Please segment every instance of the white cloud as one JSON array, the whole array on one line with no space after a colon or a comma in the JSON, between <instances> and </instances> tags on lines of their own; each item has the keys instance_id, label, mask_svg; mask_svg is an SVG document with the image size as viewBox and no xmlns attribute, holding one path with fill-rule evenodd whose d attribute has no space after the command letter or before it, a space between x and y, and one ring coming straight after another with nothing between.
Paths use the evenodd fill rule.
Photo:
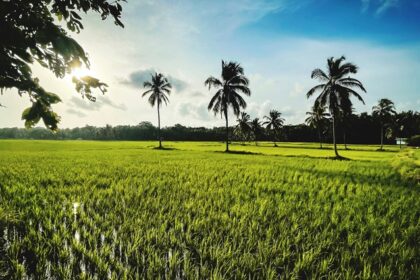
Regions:
<instances>
[{"instance_id":1,"label":"white cloud","mask_svg":"<svg viewBox=\"0 0 420 280\"><path fill-rule=\"evenodd\" d=\"M400 3L400 0L375 0L377 1L371 0L361 0L362 6L361 11L364 13L368 11L371 6L374 6L376 16L380 16L383 14L388 10L392 8L398 7Z\"/></svg>"},{"instance_id":2,"label":"white cloud","mask_svg":"<svg viewBox=\"0 0 420 280\"><path fill-rule=\"evenodd\" d=\"M198 104L191 103L187 102L182 102L177 105L176 110L179 115L187 119L190 119L194 121L202 121L207 122L211 120L212 120L212 112L208 111L207 106L207 104L203 102Z\"/></svg>"},{"instance_id":3,"label":"white cloud","mask_svg":"<svg viewBox=\"0 0 420 280\"><path fill-rule=\"evenodd\" d=\"M249 103L245 111L250 115L252 119L254 118L258 118L262 119L264 116L268 114L271 109L274 109L271 101L270 100L266 100L261 103L253 102L249 102Z\"/></svg>"},{"instance_id":4,"label":"white cloud","mask_svg":"<svg viewBox=\"0 0 420 280\"><path fill-rule=\"evenodd\" d=\"M378 9L376 10L376 14L379 15L383 14L384 13L389 9L395 7L397 7L399 3L399 0L381 0Z\"/></svg>"},{"instance_id":5,"label":"white cloud","mask_svg":"<svg viewBox=\"0 0 420 280\"><path fill-rule=\"evenodd\" d=\"M80 118L86 117L87 115L81 111L74 109L70 108L66 110L67 113L72 114Z\"/></svg>"},{"instance_id":6,"label":"white cloud","mask_svg":"<svg viewBox=\"0 0 420 280\"><path fill-rule=\"evenodd\" d=\"M176 31L177 36L204 34L209 31L223 33L229 33L244 25L254 22L256 22L268 14L281 11L296 9L305 4L308 0L298 2L290 0L262 0L258 1L250 0L219 0L207 1L203 0L189 1L183 1L155 0L153 1L139 1L132 4L128 12L128 16L136 17L136 20L141 21L143 28L150 32L168 32Z\"/></svg>"},{"instance_id":7,"label":"white cloud","mask_svg":"<svg viewBox=\"0 0 420 280\"><path fill-rule=\"evenodd\" d=\"M304 96L304 89L305 89L300 83L296 82L295 83L293 88L290 92L289 90L289 96L292 97L300 97Z\"/></svg>"},{"instance_id":8,"label":"white cloud","mask_svg":"<svg viewBox=\"0 0 420 280\"><path fill-rule=\"evenodd\" d=\"M161 71L151 68L149 69L139 70L133 71L133 72L129 74L128 78L121 78L117 80L119 80L121 84L131 86L138 89L143 87L143 83L151 80L151 74L152 76L155 72L160 73L161 73ZM169 74L167 74L163 73L163 74L168 80L172 86L177 92L181 92L185 90L188 86L188 83Z\"/></svg>"},{"instance_id":9,"label":"white cloud","mask_svg":"<svg viewBox=\"0 0 420 280\"><path fill-rule=\"evenodd\" d=\"M98 96L94 102L84 99L81 97L77 97L73 96L68 103L70 107L81 109L87 111L97 111L101 110L104 106L108 106L115 109L121 110L123 111L127 109L126 105L122 103L118 104L113 102L108 96Z\"/></svg>"},{"instance_id":10,"label":"white cloud","mask_svg":"<svg viewBox=\"0 0 420 280\"><path fill-rule=\"evenodd\" d=\"M369 8L370 4L370 0L361 0L362 4L362 12L366 12Z\"/></svg>"}]
</instances>

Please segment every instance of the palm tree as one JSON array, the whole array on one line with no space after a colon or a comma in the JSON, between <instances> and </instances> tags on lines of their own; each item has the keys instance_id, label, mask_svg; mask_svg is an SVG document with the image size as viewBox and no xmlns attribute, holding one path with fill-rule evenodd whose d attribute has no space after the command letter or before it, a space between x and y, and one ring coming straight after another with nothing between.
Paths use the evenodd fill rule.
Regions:
<instances>
[{"instance_id":1,"label":"palm tree","mask_svg":"<svg viewBox=\"0 0 420 280\"><path fill-rule=\"evenodd\" d=\"M354 96L364 104L364 99L352 88L357 88L365 92L367 91L359 80L349 77L350 74L356 74L358 70L357 66L351 63L343 63L345 57L343 56L335 60L333 56L327 60L328 74L318 68L312 71L311 78L318 79L322 83L315 86L307 92L307 98L311 97L316 92L320 91L320 95L316 98L315 103L321 106L328 106L328 108L332 117L332 126L334 150L336 157L341 158L337 150L335 130L335 119L340 109L343 105L343 103L351 103L350 96Z\"/></svg>"},{"instance_id":2,"label":"palm tree","mask_svg":"<svg viewBox=\"0 0 420 280\"><path fill-rule=\"evenodd\" d=\"M274 146L277 147L276 142L276 140L285 120L285 119L281 117L281 113L279 111L275 110L270 110L269 115L270 116L264 116L265 122L264 120L263 125L265 125L267 130L272 132Z\"/></svg>"},{"instance_id":3,"label":"palm tree","mask_svg":"<svg viewBox=\"0 0 420 280\"><path fill-rule=\"evenodd\" d=\"M379 100L377 105L372 107L373 112L372 112L375 117L379 118L380 123L380 127L381 133L380 131L381 145L380 150L383 150L383 140L384 126L389 124L389 123L392 118L392 116L396 114L394 103L390 100L385 98Z\"/></svg>"},{"instance_id":4,"label":"palm tree","mask_svg":"<svg viewBox=\"0 0 420 280\"><path fill-rule=\"evenodd\" d=\"M151 75L152 81L144 81L143 87L148 89L142 94L142 98L149 94L150 94L148 100L152 107L157 103L158 121L158 130L159 148L162 148L161 138L160 121L160 107L163 102L166 106L169 102L168 95L170 94L172 86L168 81L166 77L165 77L160 73L156 73Z\"/></svg>"},{"instance_id":5,"label":"palm tree","mask_svg":"<svg viewBox=\"0 0 420 280\"><path fill-rule=\"evenodd\" d=\"M255 144L258 145L258 142L257 142L262 134L262 131L263 129L260 122L259 118L254 118L251 122L250 124L251 128L254 138Z\"/></svg>"},{"instance_id":6,"label":"palm tree","mask_svg":"<svg viewBox=\"0 0 420 280\"><path fill-rule=\"evenodd\" d=\"M248 140L251 132L250 119L250 115L245 112L241 112L241 114L239 118L238 116L237 123L237 124L235 128L235 132L239 135L240 135L243 141Z\"/></svg>"},{"instance_id":7,"label":"palm tree","mask_svg":"<svg viewBox=\"0 0 420 280\"><path fill-rule=\"evenodd\" d=\"M312 111L305 113L309 116L305 119L305 121L309 126L317 129L320 145L321 150L322 148L322 129L323 125L330 115L326 111L326 107L324 106L315 105L312 107Z\"/></svg>"},{"instance_id":8,"label":"palm tree","mask_svg":"<svg viewBox=\"0 0 420 280\"><path fill-rule=\"evenodd\" d=\"M249 80L244 75L244 70L237 62L226 62L222 60L222 69L221 80L211 76L207 79L204 84L209 87L209 91L214 86L217 90L217 91L211 100L208 106L208 110L213 110L215 115L218 113L225 117L226 125L226 152L229 152L229 137L228 114L229 107L231 107L235 116L239 116L241 108L245 109L247 105L245 101L240 94L241 92L247 96L251 96L251 92L248 86Z\"/></svg>"}]
</instances>

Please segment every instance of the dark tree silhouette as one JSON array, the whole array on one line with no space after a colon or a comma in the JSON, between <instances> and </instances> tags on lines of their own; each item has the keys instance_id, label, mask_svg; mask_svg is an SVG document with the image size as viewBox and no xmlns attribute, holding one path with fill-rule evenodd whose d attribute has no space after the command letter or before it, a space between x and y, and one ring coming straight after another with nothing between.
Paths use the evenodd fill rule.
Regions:
<instances>
[{"instance_id":1,"label":"dark tree silhouette","mask_svg":"<svg viewBox=\"0 0 420 280\"><path fill-rule=\"evenodd\" d=\"M73 39L68 35L64 26L70 31L79 33L83 28L79 12L86 12L93 11L99 13L102 19L106 19L109 15L113 18L116 25L123 27L120 17L122 9L120 3L125 0L76 0L14 0L12 1L0 1L0 88L3 93L3 89L16 88L19 95L27 94L33 105L24 111L22 117L25 121L26 127L32 127L42 119L47 128L53 130L57 129L60 118L52 109L51 105L61 101L58 95L44 89L39 83L39 79L33 76L31 68L34 62L38 62L41 66L53 72L57 78L62 78L74 69L83 65L89 69L89 60L83 48ZM107 85L92 77L87 76L80 78L73 78L77 91L90 100L95 102L95 98L92 94L92 88L97 88L104 93ZM58 24L59 20L63 24Z\"/></svg>"},{"instance_id":2,"label":"dark tree silhouette","mask_svg":"<svg viewBox=\"0 0 420 280\"><path fill-rule=\"evenodd\" d=\"M222 69L221 80L211 76L203 83L211 89L213 87L217 89L217 91L211 100L208 106L208 110L213 110L215 115L219 113L225 117L226 125L226 152L229 152L229 136L228 113L229 107L231 107L235 116L239 116L241 108L245 109L247 104L240 94L242 93L249 97L252 94L248 86L250 81L244 75L244 70L237 62L226 62L222 60Z\"/></svg>"},{"instance_id":3,"label":"dark tree silhouette","mask_svg":"<svg viewBox=\"0 0 420 280\"><path fill-rule=\"evenodd\" d=\"M166 106L169 100L166 94L170 94L172 86L164 76L160 73L156 73L151 76L152 80L144 82L143 87L149 89L143 93L142 96L143 97L150 94L148 100L152 107L157 103L158 121L158 130L159 148L162 148L161 138L160 115L160 107L163 102Z\"/></svg>"},{"instance_id":4,"label":"dark tree silhouette","mask_svg":"<svg viewBox=\"0 0 420 280\"><path fill-rule=\"evenodd\" d=\"M373 116L378 118L380 123L380 141L381 145L380 150L383 150L383 141L384 127L391 124L392 120L392 118L396 113L394 103L390 100L385 98L379 100L377 105L372 107L372 114Z\"/></svg>"},{"instance_id":5,"label":"dark tree silhouette","mask_svg":"<svg viewBox=\"0 0 420 280\"><path fill-rule=\"evenodd\" d=\"M349 127L350 119L354 111L352 103L351 103L349 98L347 97L348 98L343 98L343 100L340 109L337 113L337 118L342 127L344 148L347 150L348 149L347 144L347 133L349 129Z\"/></svg>"},{"instance_id":6,"label":"dark tree silhouette","mask_svg":"<svg viewBox=\"0 0 420 280\"><path fill-rule=\"evenodd\" d=\"M244 141L249 140L250 138L251 131L250 120L250 115L245 112L241 112L240 118L239 116L237 119L237 124L234 131L236 135L237 135Z\"/></svg>"},{"instance_id":7,"label":"dark tree silhouette","mask_svg":"<svg viewBox=\"0 0 420 280\"><path fill-rule=\"evenodd\" d=\"M363 98L352 88L357 88L365 92L367 91L359 80L349 77L350 74L356 74L358 70L357 66L351 63L344 63L345 57L343 56L335 60L333 56L327 60L328 74L318 68L312 71L311 78L319 80L322 83L314 87L307 92L307 98L311 97L316 92L320 92L319 96L316 98L315 103L321 106L327 106L332 117L332 126L334 150L336 157L340 157L337 150L335 128L335 120L339 111L345 102L351 104L350 96L354 96L364 104Z\"/></svg>"},{"instance_id":8,"label":"dark tree silhouette","mask_svg":"<svg viewBox=\"0 0 420 280\"><path fill-rule=\"evenodd\" d=\"M273 143L276 148L277 146L276 141L280 133L281 129L283 126L285 119L281 117L281 113L279 111L275 110L270 110L269 115L264 117L265 120L262 124L266 126L266 128L271 134L273 138Z\"/></svg>"},{"instance_id":9,"label":"dark tree silhouette","mask_svg":"<svg viewBox=\"0 0 420 280\"><path fill-rule=\"evenodd\" d=\"M322 145L322 130L324 125L328 119L330 115L330 114L326 112L326 107L315 104L312 108L312 111L305 113L309 116L305 119L305 123L309 126L315 128L317 131L321 150L323 148Z\"/></svg>"},{"instance_id":10,"label":"dark tree silhouette","mask_svg":"<svg viewBox=\"0 0 420 280\"><path fill-rule=\"evenodd\" d=\"M251 128L254 138L255 144L258 145L258 141L261 137L263 134L263 128L259 119L260 118L254 118L251 122L250 124Z\"/></svg>"},{"instance_id":11,"label":"dark tree silhouette","mask_svg":"<svg viewBox=\"0 0 420 280\"><path fill-rule=\"evenodd\" d=\"M110 140L126 140L130 141L149 140L156 140L158 129L149 122L141 122L140 124L134 125L120 125L112 127L112 133L103 133L103 130L109 130L105 127L100 127L88 126L72 128L66 128L53 132L47 129L38 127L30 129L10 128L0 128L0 139L54 139L58 140L63 139ZM162 137L175 141L225 141L225 126L209 128L201 127L190 127L177 124L170 127L161 128ZM377 119L366 113L352 115L349 119L349 125L352 129L348 139L348 143L361 144L378 144L376 129L380 124ZM398 130L393 133L398 137L409 138L415 135L420 135L420 112L406 111L400 112L394 118L399 119L392 123ZM314 128L302 124L297 125L284 125L282 129L281 138L289 141L310 142L318 141L318 136ZM322 132L330 128L328 118L322 126ZM331 135L326 135L327 140L332 142L332 132ZM267 138L266 139L264 134L264 140L272 140Z\"/></svg>"}]
</instances>

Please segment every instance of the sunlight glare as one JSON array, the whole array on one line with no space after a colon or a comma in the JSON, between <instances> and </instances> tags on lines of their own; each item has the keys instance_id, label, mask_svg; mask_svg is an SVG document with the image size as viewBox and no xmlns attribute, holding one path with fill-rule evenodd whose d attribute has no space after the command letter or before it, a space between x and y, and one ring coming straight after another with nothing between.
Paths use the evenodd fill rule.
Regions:
<instances>
[{"instance_id":1,"label":"sunlight glare","mask_svg":"<svg viewBox=\"0 0 420 280\"><path fill-rule=\"evenodd\" d=\"M74 70L73 68L71 75L79 79L82 77L87 76L94 76L94 74L92 70L85 68L75 68Z\"/></svg>"}]
</instances>

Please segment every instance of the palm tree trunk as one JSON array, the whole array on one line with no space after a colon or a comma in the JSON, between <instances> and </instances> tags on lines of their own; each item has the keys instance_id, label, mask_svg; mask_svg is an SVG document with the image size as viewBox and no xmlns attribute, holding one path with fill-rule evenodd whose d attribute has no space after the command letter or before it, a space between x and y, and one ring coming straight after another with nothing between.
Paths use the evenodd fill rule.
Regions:
<instances>
[{"instance_id":1,"label":"palm tree trunk","mask_svg":"<svg viewBox=\"0 0 420 280\"><path fill-rule=\"evenodd\" d=\"M320 149L322 149L322 141L320 129L318 127L318 133L320 145Z\"/></svg>"},{"instance_id":2,"label":"palm tree trunk","mask_svg":"<svg viewBox=\"0 0 420 280\"><path fill-rule=\"evenodd\" d=\"M380 150L383 150L383 127L381 124L381 146Z\"/></svg>"},{"instance_id":3,"label":"palm tree trunk","mask_svg":"<svg viewBox=\"0 0 420 280\"><path fill-rule=\"evenodd\" d=\"M225 152L228 152L229 150L229 134L228 119L228 115L227 108L225 112L226 128L226 148Z\"/></svg>"},{"instance_id":4,"label":"palm tree trunk","mask_svg":"<svg viewBox=\"0 0 420 280\"><path fill-rule=\"evenodd\" d=\"M159 148L162 148L161 140L161 136L160 121L160 103L159 101L157 105L158 115L158 134L159 144Z\"/></svg>"},{"instance_id":5,"label":"palm tree trunk","mask_svg":"<svg viewBox=\"0 0 420 280\"><path fill-rule=\"evenodd\" d=\"M332 124L333 136L333 140L334 150L336 157L340 157L339 153L338 155L336 140L335 125L335 117L333 113L332 120Z\"/></svg>"}]
</instances>

